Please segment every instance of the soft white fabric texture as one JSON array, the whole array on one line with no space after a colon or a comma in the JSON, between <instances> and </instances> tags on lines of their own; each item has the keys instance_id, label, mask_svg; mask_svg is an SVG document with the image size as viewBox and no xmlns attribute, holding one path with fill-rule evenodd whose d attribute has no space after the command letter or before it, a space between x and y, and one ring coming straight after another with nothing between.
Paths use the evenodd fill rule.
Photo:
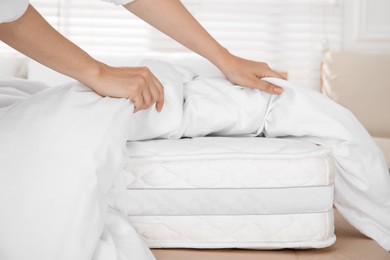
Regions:
<instances>
[{"instance_id":1,"label":"soft white fabric texture","mask_svg":"<svg viewBox=\"0 0 390 260\"><path fill-rule=\"evenodd\" d=\"M0 102L0 108L9 106L17 102L25 99L33 94L38 92L47 88L47 86L41 82L33 81L26 82L26 80L12 77L4 77L1 81Z\"/></svg>"},{"instance_id":2,"label":"soft white fabric texture","mask_svg":"<svg viewBox=\"0 0 390 260\"><path fill-rule=\"evenodd\" d=\"M299 140L290 140L283 138L239 137L213 137L188 138L177 140L152 140L127 143L128 159L126 170L126 179L128 198L128 218L136 230L149 246L155 248L250 248L254 249L285 248L318 248L330 246L335 240L333 217L333 191L335 172L334 161L331 156L332 150L322 146Z\"/></svg>"},{"instance_id":3,"label":"soft white fabric texture","mask_svg":"<svg viewBox=\"0 0 390 260\"><path fill-rule=\"evenodd\" d=\"M129 226L116 215L107 215L107 201L115 200L118 205L122 205L118 182L123 165L125 141L131 131L144 131L143 138L155 138L160 126L148 121L149 128L143 129L136 125L131 125L132 109L127 100L103 98L75 83L65 86L43 91L0 110L0 209L0 258L9 259L44 259L90 259L95 251L95 259L105 259L103 255L116 255L118 259L130 259L133 254L136 259L153 259L152 255L142 245ZM234 86L222 77L199 77L184 84L184 107L180 130L183 136L224 135L254 135L263 134L269 137L279 137L298 138L332 148L337 170L335 189L335 205L348 221L366 235L373 238L386 249L390 250L390 179L383 155L367 132L349 111L319 93L302 88L280 79L265 79L284 88L282 96L274 96L261 92ZM164 64L156 62L153 70L164 83L164 77L172 77L171 73L176 72L176 78L184 77L181 73ZM132 252L121 251L123 243L125 237L133 246ZM149 121L153 113L158 114L154 107L142 120ZM171 123L163 119L170 115L161 114L160 124ZM161 135L170 136L166 131L170 127L162 127ZM110 234L117 231L126 232L129 234ZM118 192L109 192L114 185ZM178 130L174 129L171 136L176 136Z\"/></svg>"},{"instance_id":4,"label":"soft white fabric texture","mask_svg":"<svg viewBox=\"0 0 390 260\"><path fill-rule=\"evenodd\" d=\"M7 56L0 55L0 76L1 78L8 77L13 77L26 78L27 61L28 60L23 57L15 57L11 56L7 57Z\"/></svg>"},{"instance_id":5,"label":"soft white fabric texture","mask_svg":"<svg viewBox=\"0 0 390 260\"><path fill-rule=\"evenodd\" d=\"M269 107L270 113L265 119L264 133L266 137L287 137L292 139L297 138L326 146L333 149L333 155L336 162L335 199L334 204L345 219L364 234L372 238L388 251L390 251L390 178L385 160L382 152L375 143L372 138L350 111L317 92L308 90L279 79L269 79L269 81L284 88L285 92L279 97L273 96Z\"/></svg>"},{"instance_id":6,"label":"soft white fabric texture","mask_svg":"<svg viewBox=\"0 0 390 260\"><path fill-rule=\"evenodd\" d=\"M25 260L25 259L44 260L58 259L95 260L155 259L126 220L113 210L108 212L109 205L116 205L113 200L120 195L118 183L126 155L126 141L133 107L127 99L102 98L87 88L76 83L46 90L41 86L25 81L0 81L0 104L10 106L0 108L0 259ZM9 95L14 95L16 103L10 105L4 102ZM27 98L30 85L31 90L40 92Z\"/></svg>"},{"instance_id":7,"label":"soft white fabric texture","mask_svg":"<svg viewBox=\"0 0 390 260\"><path fill-rule=\"evenodd\" d=\"M7 22L11 22L17 19L23 15L27 8L29 3L29 0L0 0L0 23Z\"/></svg>"},{"instance_id":8,"label":"soft white fabric texture","mask_svg":"<svg viewBox=\"0 0 390 260\"><path fill-rule=\"evenodd\" d=\"M131 118L131 125L136 126L129 129L129 133L128 140L143 140L155 138L166 138L170 139L175 138L180 138L182 133L180 131L183 115L183 84L192 80L196 75L195 73L181 66L177 66L161 61L146 59L140 62L138 66L147 66L157 78L159 78L161 83L164 87L164 98L169 101L165 103L163 110L159 113L157 113L154 107L147 110L142 110L134 114ZM165 68L162 71L161 68Z\"/></svg>"},{"instance_id":9,"label":"soft white fabric texture","mask_svg":"<svg viewBox=\"0 0 390 260\"><path fill-rule=\"evenodd\" d=\"M184 104L183 119L180 132L182 136L192 137L210 135L238 136L243 135L264 135L268 137L287 137L292 139L296 138L325 146L333 149L333 155L336 162L337 172L335 186L335 204L339 211L349 222L363 233L376 241L389 252L390 248L390 178L383 154L366 130L350 111L334 102L320 93L292 84L285 80L270 78L264 79L284 88L284 93L278 96L234 85L221 76L212 77L198 77L184 84ZM162 64L158 66L157 62L153 72L159 71L159 75L165 75L169 73L168 69ZM169 123L169 117L162 121ZM157 112L150 108L152 114ZM175 129L172 135L177 134ZM155 133L150 138L156 137Z\"/></svg>"}]
</instances>

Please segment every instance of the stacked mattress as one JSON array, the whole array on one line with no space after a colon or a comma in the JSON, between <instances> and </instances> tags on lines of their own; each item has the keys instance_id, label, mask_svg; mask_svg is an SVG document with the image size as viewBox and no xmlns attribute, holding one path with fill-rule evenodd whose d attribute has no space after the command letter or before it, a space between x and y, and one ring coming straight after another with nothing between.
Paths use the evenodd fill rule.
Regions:
<instances>
[{"instance_id":1,"label":"stacked mattress","mask_svg":"<svg viewBox=\"0 0 390 260\"><path fill-rule=\"evenodd\" d=\"M330 149L310 143L296 140L253 137L205 137L201 138L174 140L153 140L128 143L127 186L127 202L128 219L151 248L246 248L263 249L286 248L320 248L329 246L335 242L333 216L333 188L335 169Z\"/></svg>"}]
</instances>

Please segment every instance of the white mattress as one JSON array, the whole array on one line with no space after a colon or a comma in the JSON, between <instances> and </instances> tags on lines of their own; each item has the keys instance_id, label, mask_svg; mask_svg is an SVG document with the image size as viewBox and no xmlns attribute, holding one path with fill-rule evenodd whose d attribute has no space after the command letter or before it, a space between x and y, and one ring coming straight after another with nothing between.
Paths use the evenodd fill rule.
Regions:
<instances>
[{"instance_id":1,"label":"white mattress","mask_svg":"<svg viewBox=\"0 0 390 260\"><path fill-rule=\"evenodd\" d=\"M330 149L313 144L294 140L253 137L206 137L201 138L174 140L156 140L127 143L129 157L127 168L128 218L150 247L157 248L183 247L188 248L319 248L331 245L335 242L333 216L333 188L335 169Z\"/></svg>"}]
</instances>

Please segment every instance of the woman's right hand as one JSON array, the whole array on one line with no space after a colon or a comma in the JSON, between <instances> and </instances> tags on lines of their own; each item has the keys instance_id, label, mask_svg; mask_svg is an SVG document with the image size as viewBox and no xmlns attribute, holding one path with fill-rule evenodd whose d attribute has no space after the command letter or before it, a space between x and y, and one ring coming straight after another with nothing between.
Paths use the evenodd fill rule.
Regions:
<instances>
[{"instance_id":1,"label":"woman's right hand","mask_svg":"<svg viewBox=\"0 0 390 260\"><path fill-rule=\"evenodd\" d=\"M134 112L145 109L147 109L156 103L156 109L159 113L162 109L164 104L164 89L162 85L159 81L147 67L113 67L99 62L98 68L84 80L79 80L88 86L98 94L104 96L119 98L127 98L133 102L134 106Z\"/></svg>"},{"instance_id":2,"label":"woman's right hand","mask_svg":"<svg viewBox=\"0 0 390 260\"><path fill-rule=\"evenodd\" d=\"M0 23L0 40L17 49L31 58L61 73L71 77L81 82L99 94L103 96L122 98L129 98L134 104L134 112L145 109L155 104L157 111L161 111L164 103L164 92L163 87L149 69L143 67L125 68L117 68L109 66L96 60L70 41L60 34L37 12L33 6L28 5L27 9L21 17L11 22L5 23Z\"/></svg>"}]
</instances>

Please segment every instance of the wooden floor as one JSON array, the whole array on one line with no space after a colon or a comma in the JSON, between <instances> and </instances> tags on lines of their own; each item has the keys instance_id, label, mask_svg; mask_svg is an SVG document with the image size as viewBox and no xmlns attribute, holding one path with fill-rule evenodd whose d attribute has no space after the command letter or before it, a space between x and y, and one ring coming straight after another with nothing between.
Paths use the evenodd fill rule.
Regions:
<instances>
[{"instance_id":1,"label":"wooden floor","mask_svg":"<svg viewBox=\"0 0 390 260\"><path fill-rule=\"evenodd\" d=\"M344 220L336 210L335 213L335 231L337 239L334 245L328 248L322 249L298 250L285 250L265 251L243 250L198 250L176 249L156 249L152 251L158 260L293 260L320 260L324 259L347 260L390 260L390 253L387 252L374 241L361 234Z\"/></svg>"}]
</instances>

